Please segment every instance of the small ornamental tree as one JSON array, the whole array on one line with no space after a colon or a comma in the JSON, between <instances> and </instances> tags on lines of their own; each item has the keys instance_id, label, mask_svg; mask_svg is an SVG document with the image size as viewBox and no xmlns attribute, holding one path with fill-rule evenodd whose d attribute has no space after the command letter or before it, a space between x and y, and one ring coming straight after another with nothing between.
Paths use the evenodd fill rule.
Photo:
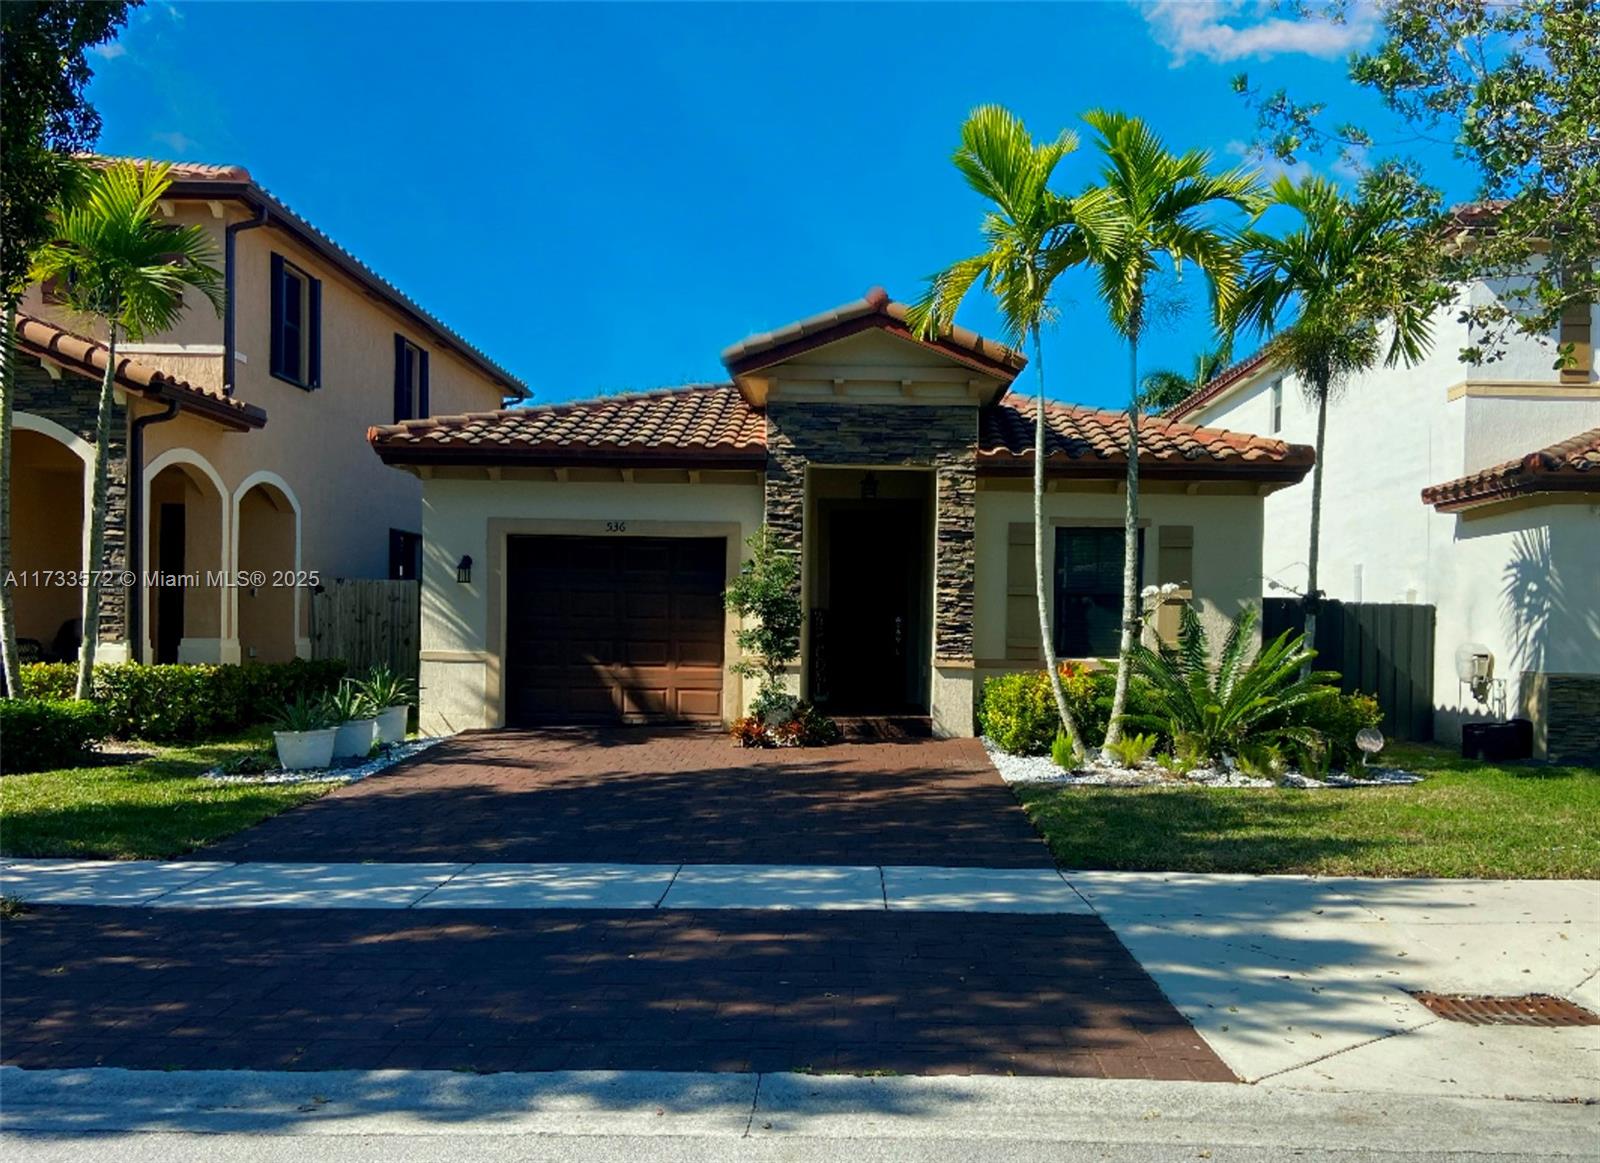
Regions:
<instances>
[{"instance_id":1,"label":"small ornamental tree","mask_svg":"<svg viewBox=\"0 0 1600 1163\"><path fill-rule=\"evenodd\" d=\"M746 541L751 553L724 594L727 608L741 617L743 623L735 638L744 656L733 668L736 674L760 680L752 713L763 720L788 717L797 702L784 686L784 669L799 657L802 619L798 566L793 555L781 548L765 525Z\"/></svg>"}]
</instances>

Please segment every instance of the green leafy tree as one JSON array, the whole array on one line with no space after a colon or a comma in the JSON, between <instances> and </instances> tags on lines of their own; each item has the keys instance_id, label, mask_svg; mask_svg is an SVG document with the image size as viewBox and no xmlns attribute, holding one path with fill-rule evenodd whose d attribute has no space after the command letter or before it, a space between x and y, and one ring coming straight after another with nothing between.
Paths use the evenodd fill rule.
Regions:
<instances>
[{"instance_id":1,"label":"green leafy tree","mask_svg":"<svg viewBox=\"0 0 1600 1163\"><path fill-rule=\"evenodd\" d=\"M727 608L739 616L742 624L735 637L744 656L732 667L736 674L759 681L755 706L759 715L791 708L794 701L785 688L785 669L799 657L803 614L799 588L799 570L794 555L782 548L765 525L745 542L751 551L724 595Z\"/></svg>"},{"instance_id":2,"label":"green leafy tree","mask_svg":"<svg viewBox=\"0 0 1600 1163\"><path fill-rule=\"evenodd\" d=\"M1449 286L1439 281L1430 262L1438 201L1413 187L1393 187L1376 174L1366 182L1367 196L1347 199L1333 183L1313 176L1296 183L1283 176L1272 185L1274 204L1298 215L1298 225L1279 234L1250 228L1239 236L1247 257L1243 283L1227 312L1228 327L1254 328L1270 335L1266 348L1271 361L1295 374L1317 414L1305 600L1307 640L1314 643L1320 598L1318 576L1327 411L1331 398L1349 379L1378 365L1414 364L1429 351L1435 310L1454 296Z\"/></svg>"},{"instance_id":3,"label":"green leafy tree","mask_svg":"<svg viewBox=\"0 0 1600 1163\"><path fill-rule=\"evenodd\" d=\"M1033 499L1035 589L1042 652L1060 720L1080 758L1085 745L1067 701L1058 671L1051 626L1045 541L1046 395L1040 333L1057 315L1051 299L1057 278L1088 255L1083 222L1097 219L1104 196L1066 197L1050 189L1059 162L1077 148L1076 136L1066 131L1052 141L1035 142L1022 121L1001 106L976 108L964 122L953 162L968 184L990 204L980 227L985 249L931 276L925 295L910 309L909 322L926 337L949 328L963 299L979 283L996 299L1010 343L1029 346L1036 379ZM1111 223L1098 227L1102 235L1111 232Z\"/></svg>"},{"instance_id":4,"label":"green leafy tree","mask_svg":"<svg viewBox=\"0 0 1600 1163\"><path fill-rule=\"evenodd\" d=\"M1227 348L1200 353L1194 359L1192 371L1187 374L1170 369L1160 369L1147 373L1142 380L1141 404L1147 413L1159 413L1178 404L1211 381L1228 365L1231 355Z\"/></svg>"},{"instance_id":5,"label":"green leafy tree","mask_svg":"<svg viewBox=\"0 0 1600 1163\"><path fill-rule=\"evenodd\" d=\"M1135 643L1131 657L1138 673L1148 681L1151 712L1128 717L1131 725L1170 734L1176 748L1214 761L1289 742L1306 751L1322 746L1320 735L1308 726L1293 724L1296 709L1326 695L1337 674L1308 670L1316 652L1305 645L1307 638L1287 631L1255 651L1258 607L1246 606L1234 620L1215 662L1206 629L1191 605L1182 606L1177 641L1153 650L1141 642Z\"/></svg>"},{"instance_id":6,"label":"green leafy tree","mask_svg":"<svg viewBox=\"0 0 1600 1163\"><path fill-rule=\"evenodd\" d=\"M1100 185L1090 194L1105 204L1102 213L1085 226L1088 256L1113 327L1127 340L1129 363L1126 458L1127 470L1123 604L1116 682L1105 747L1120 740L1127 699L1131 651L1140 634L1138 559L1139 478L1138 455L1142 394L1138 366L1139 345L1148 323L1150 279L1167 263L1178 272L1193 265L1206 279L1214 318L1229 307L1238 276L1239 258L1227 234L1208 218L1212 211L1229 207L1252 213L1258 209L1262 194L1254 172L1238 168L1214 174L1210 153L1198 149L1175 155L1139 118L1097 109L1084 117L1096 132L1101 161Z\"/></svg>"},{"instance_id":7,"label":"green leafy tree","mask_svg":"<svg viewBox=\"0 0 1600 1163\"><path fill-rule=\"evenodd\" d=\"M1439 236L1438 269L1458 281L1486 278L1497 285L1495 300L1465 306L1462 313L1474 335L1460 357L1472 365L1498 360L1510 335L1549 336L1569 310L1586 311L1600 296L1600 116L1600 5L1593 0L1389 0L1380 7L1382 32L1374 50L1351 57L1349 76L1372 94L1418 138L1448 138L1457 156L1476 170L1483 209ZM1266 147L1289 162L1306 152L1365 151L1374 146L1374 129L1354 124L1329 124L1324 103L1298 101L1285 89L1263 93L1241 74L1233 84L1258 111ZM1339 17L1349 8L1350 0L1331 0L1316 7ZM1558 353L1557 366L1569 366L1575 354L1570 344Z\"/></svg>"},{"instance_id":8,"label":"green leafy tree","mask_svg":"<svg viewBox=\"0 0 1600 1163\"><path fill-rule=\"evenodd\" d=\"M185 310L183 291L190 287L206 297L220 316L223 305L222 275L212 264L215 250L204 228L165 223L157 205L170 184L169 166L119 162L98 171L89 179L80 199L56 207L53 239L36 252L32 273L36 280L58 279L71 310L100 319L106 330L108 354L99 397L90 517L89 551L83 595L83 641L80 651L77 698L90 698L99 619L100 571L103 565L110 429L114 412L113 390L119 338L140 341L147 335L171 329Z\"/></svg>"},{"instance_id":9,"label":"green leafy tree","mask_svg":"<svg viewBox=\"0 0 1600 1163\"><path fill-rule=\"evenodd\" d=\"M0 6L0 312L0 520L0 667L6 696L18 690L19 664L10 587L10 519L12 436L14 403L16 310L25 290L34 250L50 237L50 209L69 192L79 170L69 155L90 148L99 135L100 118L82 92L91 75L86 50L113 39L139 0L123 3L94 0L10 0Z\"/></svg>"}]
</instances>

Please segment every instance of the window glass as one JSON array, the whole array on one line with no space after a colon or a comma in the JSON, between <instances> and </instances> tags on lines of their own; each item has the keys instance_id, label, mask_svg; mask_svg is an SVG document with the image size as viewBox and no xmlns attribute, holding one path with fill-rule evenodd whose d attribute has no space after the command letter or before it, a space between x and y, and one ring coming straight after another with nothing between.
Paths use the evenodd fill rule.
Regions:
<instances>
[{"instance_id":1,"label":"window glass","mask_svg":"<svg viewBox=\"0 0 1600 1163\"><path fill-rule=\"evenodd\" d=\"M1056 530L1055 555L1055 644L1058 655L1065 658L1115 657L1120 643L1124 535L1119 527L1063 528ZM1139 569L1142 578L1143 535L1141 530L1139 549L1141 558Z\"/></svg>"}]
</instances>

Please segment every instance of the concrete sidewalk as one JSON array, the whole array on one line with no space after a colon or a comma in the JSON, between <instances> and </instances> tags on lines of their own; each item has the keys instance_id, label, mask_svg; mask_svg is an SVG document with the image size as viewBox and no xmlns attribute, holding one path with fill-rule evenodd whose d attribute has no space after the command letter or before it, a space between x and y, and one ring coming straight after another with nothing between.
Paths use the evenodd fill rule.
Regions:
<instances>
[{"instance_id":1,"label":"concrete sidewalk","mask_svg":"<svg viewBox=\"0 0 1600 1163\"><path fill-rule=\"evenodd\" d=\"M1582 1106L1460 1099L1280 1092L1190 1083L988 1078L849 1078L781 1074L563 1073L483 1076L409 1071L303 1073L70 1071L23 1071L0 1069L5 1101L0 1120L12 1158L63 1159L115 1150L120 1158L276 1158L289 1141L296 1159L550 1158L821 1159L1132 1159L1208 1158L1219 1160L1404 1156L1408 1159L1588 1159L1596 1153L1594 1110ZM223 1153L221 1135L250 1136L236 1153Z\"/></svg>"},{"instance_id":2,"label":"concrete sidewalk","mask_svg":"<svg viewBox=\"0 0 1600 1163\"><path fill-rule=\"evenodd\" d=\"M13 858L0 862L0 893L29 903L129 907L183 908L718 909L841 909L1090 914L1090 906L1054 869L847 866L422 863L336 863L103 861Z\"/></svg>"}]
</instances>

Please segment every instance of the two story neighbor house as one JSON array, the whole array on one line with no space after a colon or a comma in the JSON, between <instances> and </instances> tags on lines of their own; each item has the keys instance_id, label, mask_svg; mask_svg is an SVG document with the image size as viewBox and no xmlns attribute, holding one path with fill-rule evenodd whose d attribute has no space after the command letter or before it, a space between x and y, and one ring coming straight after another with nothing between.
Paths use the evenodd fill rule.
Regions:
<instances>
[{"instance_id":1,"label":"two story neighbor house","mask_svg":"<svg viewBox=\"0 0 1600 1163\"><path fill-rule=\"evenodd\" d=\"M1462 722L1520 714L1534 721L1536 753L1559 759L1600 760L1600 388L1590 342L1598 321L1593 306L1570 311L1555 335L1516 338L1498 362L1477 368L1458 361L1470 338L1458 317L1464 304L1493 302L1495 288L1480 282L1463 288L1461 304L1439 311L1430 355L1416 367L1375 370L1348 383L1328 411L1319 582L1327 597L1354 601L1432 605L1436 611L1432 690L1435 732L1440 739L1458 738ZM1229 369L1167 413L1174 420L1243 428L1280 439L1312 441L1316 417L1297 380L1259 355ZM1275 494L1266 501L1263 563L1266 580L1287 590L1304 591L1308 546L1310 489ZM1494 678L1476 694L1458 678L1457 651L1491 653ZM1557 346L1571 343L1576 357L1572 365L1556 371Z\"/></svg>"},{"instance_id":2,"label":"two story neighbor house","mask_svg":"<svg viewBox=\"0 0 1600 1163\"><path fill-rule=\"evenodd\" d=\"M1033 403L1009 394L1025 357L961 328L927 341L907 328L905 308L877 288L860 300L727 348L722 357L732 382L376 426L369 437L379 457L422 478L423 540L422 729L645 720L726 721L742 714L755 690L736 673L735 623L721 597L745 553L744 542L764 524L800 562L805 622L793 689L839 716L913 715L944 736L973 733L975 694L984 677L1040 663L1032 550ZM1143 578L1148 583L1173 583L1213 621L1229 617L1259 592L1263 500L1305 477L1312 450L1284 441L1153 419L1141 433ZM1048 463L1055 644L1064 659L1115 655L1121 595L1126 422L1121 414L1050 403Z\"/></svg>"},{"instance_id":3,"label":"two story neighbor house","mask_svg":"<svg viewBox=\"0 0 1600 1163\"><path fill-rule=\"evenodd\" d=\"M133 576L103 590L98 657L103 660L223 662L283 660L307 653L308 577L415 577L421 556L421 489L415 478L377 464L364 443L369 425L498 405L527 391L519 381L268 193L243 168L179 164L161 211L175 223L200 225L214 238L228 295L222 319L201 299L171 331L118 347L106 553L101 568ZM66 658L76 651L81 591L50 578L85 568L86 504L99 386L108 354L96 321L71 315L51 286L35 286L22 305L13 461L13 561L17 628L31 655ZM219 584L238 571L262 577L262 584ZM173 581L144 584L153 571Z\"/></svg>"}]
</instances>

